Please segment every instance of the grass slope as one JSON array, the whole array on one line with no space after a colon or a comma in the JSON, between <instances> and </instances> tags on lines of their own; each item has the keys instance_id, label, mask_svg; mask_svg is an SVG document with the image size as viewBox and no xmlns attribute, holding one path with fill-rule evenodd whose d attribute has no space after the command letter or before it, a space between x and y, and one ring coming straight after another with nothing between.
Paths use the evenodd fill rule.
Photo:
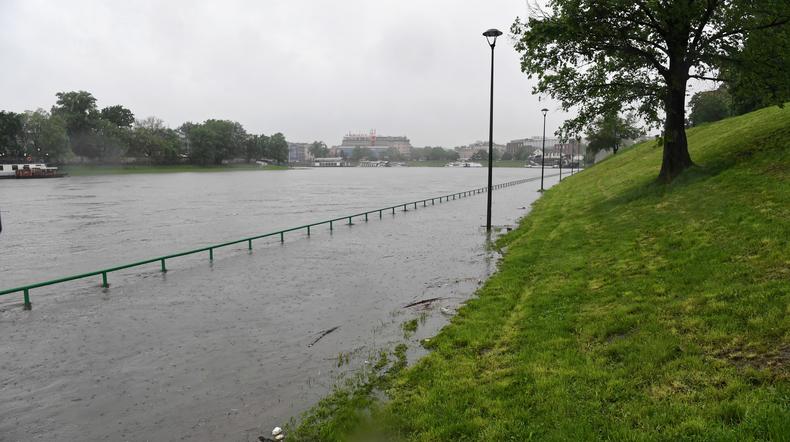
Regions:
<instances>
[{"instance_id":1,"label":"grass slope","mask_svg":"<svg viewBox=\"0 0 790 442\"><path fill-rule=\"evenodd\" d=\"M790 440L790 111L772 108L689 130L691 156L698 165L668 186L656 184L662 149L653 141L625 151L548 190L518 228L499 242L508 249L499 270L429 345L434 351L410 368L399 372L385 387L391 400L382 405L358 393L352 400L338 400L337 394L318 406L290 440L353 440L351 431L370 413L392 439L426 441L501 440Z\"/></svg>"}]
</instances>

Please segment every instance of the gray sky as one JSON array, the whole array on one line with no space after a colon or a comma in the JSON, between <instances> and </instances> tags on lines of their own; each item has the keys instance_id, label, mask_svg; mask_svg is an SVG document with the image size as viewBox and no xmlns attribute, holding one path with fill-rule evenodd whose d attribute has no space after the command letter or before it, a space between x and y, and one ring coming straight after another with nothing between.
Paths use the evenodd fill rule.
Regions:
<instances>
[{"instance_id":1,"label":"gray sky","mask_svg":"<svg viewBox=\"0 0 790 442\"><path fill-rule=\"evenodd\" d=\"M240 121L249 132L270 134L281 130L290 141L322 140L331 146L339 143L345 132L376 129L379 135L408 135L415 146L436 145L450 147L488 138L488 112L490 51L481 32L493 26L507 33L516 16L526 16L526 0L455 1L451 0L270 0L178 1L0 0L0 53L4 62L0 72L0 109L19 112L40 107L50 109L57 91L90 90L102 107L119 103L131 109L139 119L155 114L173 128L183 122L219 118ZM509 38L501 37L496 48L495 141L502 143L515 138L540 134L542 121L539 110L548 104L531 95L531 82L520 72L518 57ZM547 135L562 123L563 117L556 104L550 102Z\"/></svg>"}]
</instances>

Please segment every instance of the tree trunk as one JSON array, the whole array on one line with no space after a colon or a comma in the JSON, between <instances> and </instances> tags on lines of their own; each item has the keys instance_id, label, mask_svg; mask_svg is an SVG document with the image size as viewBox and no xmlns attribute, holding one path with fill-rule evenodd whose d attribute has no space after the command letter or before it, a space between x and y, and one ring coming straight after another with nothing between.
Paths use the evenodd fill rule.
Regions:
<instances>
[{"instance_id":1,"label":"tree trunk","mask_svg":"<svg viewBox=\"0 0 790 442\"><path fill-rule=\"evenodd\" d=\"M688 150L688 145L685 130L685 99L687 76L681 72L675 72L672 80L668 81L667 94L665 101L665 107L666 117L664 131L664 145L662 166L658 178L661 183L669 183L683 171L693 165Z\"/></svg>"}]
</instances>

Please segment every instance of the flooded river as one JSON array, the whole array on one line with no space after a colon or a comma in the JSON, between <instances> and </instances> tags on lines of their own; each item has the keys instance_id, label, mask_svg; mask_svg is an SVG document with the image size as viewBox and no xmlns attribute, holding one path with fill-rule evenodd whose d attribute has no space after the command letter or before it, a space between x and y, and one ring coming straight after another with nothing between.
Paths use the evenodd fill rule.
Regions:
<instances>
[{"instance_id":1,"label":"flooded river","mask_svg":"<svg viewBox=\"0 0 790 442\"><path fill-rule=\"evenodd\" d=\"M33 311L22 311L20 295L0 296L0 441L199 440L251 441L298 415L330 391L337 378L350 375L379 351L403 342L411 343L411 357L419 356L418 339L433 335L447 320L446 311L458 308L493 270L497 258L485 245L485 193L435 206L356 221L353 226L316 227L309 238L302 233L289 233L283 245L277 240L255 242L252 252L243 245L216 250L213 263L203 254L170 260L164 275L156 264L110 275L110 288L102 289L98 278L31 290ZM484 186L486 169L414 168L351 168L207 173L152 174L0 181L0 209L3 225L0 242L0 288L5 289L391 205ZM493 224L512 226L538 196L539 180L494 192ZM494 183L539 176L540 169L499 168L494 171ZM405 338L400 324L421 316L423 323L413 336ZM403 308L409 303L429 298L443 298L428 309ZM546 178L546 187L556 183L557 177ZM314 343L324 330L336 329ZM339 358L351 361L338 368Z\"/></svg>"}]
</instances>

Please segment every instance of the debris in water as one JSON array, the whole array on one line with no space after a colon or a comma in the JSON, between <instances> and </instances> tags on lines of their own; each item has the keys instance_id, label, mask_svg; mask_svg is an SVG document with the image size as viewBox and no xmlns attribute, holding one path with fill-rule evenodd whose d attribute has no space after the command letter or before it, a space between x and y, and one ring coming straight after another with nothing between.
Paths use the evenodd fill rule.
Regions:
<instances>
[{"instance_id":1,"label":"debris in water","mask_svg":"<svg viewBox=\"0 0 790 442\"><path fill-rule=\"evenodd\" d=\"M307 346L311 347L324 337L340 328L340 326L335 326L335 327L322 331L314 341ZM276 427L275 430L280 430L280 433L282 430L278 427Z\"/></svg>"},{"instance_id":2,"label":"debris in water","mask_svg":"<svg viewBox=\"0 0 790 442\"><path fill-rule=\"evenodd\" d=\"M419 301L413 302L404 306L403 308L407 308L416 306L421 305L430 304L436 301L442 300L448 298L437 297L435 298L431 298Z\"/></svg>"},{"instance_id":3,"label":"debris in water","mask_svg":"<svg viewBox=\"0 0 790 442\"><path fill-rule=\"evenodd\" d=\"M440 310L441 313L449 316L453 314L453 311L450 309L446 307L441 307Z\"/></svg>"}]
</instances>

